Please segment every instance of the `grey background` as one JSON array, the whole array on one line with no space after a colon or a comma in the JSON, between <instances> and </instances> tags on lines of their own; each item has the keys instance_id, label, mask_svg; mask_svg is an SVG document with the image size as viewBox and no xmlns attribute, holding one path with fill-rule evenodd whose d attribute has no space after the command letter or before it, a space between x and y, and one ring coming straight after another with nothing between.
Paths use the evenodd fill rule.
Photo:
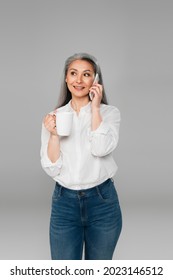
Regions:
<instances>
[{"instance_id":1,"label":"grey background","mask_svg":"<svg viewBox=\"0 0 173 280\"><path fill-rule=\"evenodd\" d=\"M0 7L1 48L0 55L1 80L0 87L1 96L0 109L1 140L0 149L0 259L50 259L48 233L51 197L55 182L42 171L40 164L40 140L41 124L43 116L54 108L57 101L60 82L65 59L74 53L83 51L88 52L96 56L101 66L109 102L120 109L122 118L119 145L114 154L119 168L115 180L121 203L123 215L123 230L116 249L114 259L172 259L173 255L172 237L173 233L173 182L172 171L173 145L172 78L172 51L173 47L172 34L172 17L173 1L135 0L89 0L85 1L27 0L0 0Z\"/></svg>"}]
</instances>

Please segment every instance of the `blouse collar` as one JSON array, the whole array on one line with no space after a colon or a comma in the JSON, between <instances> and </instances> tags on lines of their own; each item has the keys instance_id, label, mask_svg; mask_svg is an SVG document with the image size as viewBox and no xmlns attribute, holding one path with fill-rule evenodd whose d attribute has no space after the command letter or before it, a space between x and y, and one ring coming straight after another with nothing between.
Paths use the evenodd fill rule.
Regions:
<instances>
[{"instance_id":1,"label":"blouse collar","mask_svg":"<svg viewBox=\"0 0 173 280\"><path fill-rule=\"evenodd\" d=\"M91 110L91 101L89 101L85 106L81 107L80 112L90 112ZM72 100L70 100L67 105L67 107L70 111L74 112L76 111L72 108L71 101Z\"/></svg>"}]
</instances>

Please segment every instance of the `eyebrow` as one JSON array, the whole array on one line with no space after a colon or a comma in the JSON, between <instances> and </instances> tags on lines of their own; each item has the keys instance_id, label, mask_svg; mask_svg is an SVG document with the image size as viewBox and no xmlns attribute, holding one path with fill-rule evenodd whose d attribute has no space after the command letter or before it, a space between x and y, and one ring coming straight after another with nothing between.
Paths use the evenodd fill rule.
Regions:
<instances>
[{"instance_id":1,"label":"eyebrow","mask_svg":"<svg viewBox=\"0 0 173 280\"><path fill-rule=\"evenodd\" d=\"M74 68L70 68L69 70L73 70L78 71L78 70ZM87 71L91 72L91 70L87 69L89 70L85 70L82 72L89 72Z\"/></svg>"}]
</instances>

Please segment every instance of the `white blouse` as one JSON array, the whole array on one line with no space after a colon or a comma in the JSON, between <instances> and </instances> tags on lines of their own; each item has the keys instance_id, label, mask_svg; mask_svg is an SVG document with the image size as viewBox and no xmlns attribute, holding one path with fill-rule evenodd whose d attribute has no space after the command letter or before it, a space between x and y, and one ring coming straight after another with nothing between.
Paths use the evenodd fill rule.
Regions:
<instances>
[{"instance_id":1,"label":"white blouse","mask_svg":"<svg viewBox=\"0 0 173 280\"><path fill-rule=\"evenodd\" d=\"M41 144L41 164L45 172L61 185L67 188L77 190L90 188L95 186L114 176L117 170L117 166L112 156L112 152L117 146L119 136L120 116L119 110L113 106L102 104L100 106L100 112L102 117L102 121L99 127L95 131L91 131L91 101L86 106L82 107L78 116L71 106L71 101L66 105L56 110L63 111L73 111L73 118L72 131L70 136L62 137L60 135L60 158L53 164L48 157L47 152L47 148L50 135L49 131L45 127L42 123ZM49 113L53 115L53 112Z\"/></svg>"}]
</instances>

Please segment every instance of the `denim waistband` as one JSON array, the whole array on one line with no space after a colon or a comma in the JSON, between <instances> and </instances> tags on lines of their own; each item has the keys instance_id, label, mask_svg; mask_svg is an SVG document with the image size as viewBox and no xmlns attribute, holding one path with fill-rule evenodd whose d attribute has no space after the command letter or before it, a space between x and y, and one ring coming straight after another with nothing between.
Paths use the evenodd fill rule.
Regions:
<instances>
[{"instance_id":1,"label":"denim waistband","mask_svg":"<svg viewBox=\"0 0 173 280\"><path fill-rule=\"evenodd\" d=\"M56 183L55 188L57 192L58 190L58 195L61 196L61 195L72 198L79 197L88 197L96 195L98 195L100 189L107 188L107 186L111 183L113 183L113 179L111 178L108 179L102 183L94 187L87 189L82 190L77 190L69 189L65 187L64 187L57 182Z\"/></svg>"}]
</instances>

